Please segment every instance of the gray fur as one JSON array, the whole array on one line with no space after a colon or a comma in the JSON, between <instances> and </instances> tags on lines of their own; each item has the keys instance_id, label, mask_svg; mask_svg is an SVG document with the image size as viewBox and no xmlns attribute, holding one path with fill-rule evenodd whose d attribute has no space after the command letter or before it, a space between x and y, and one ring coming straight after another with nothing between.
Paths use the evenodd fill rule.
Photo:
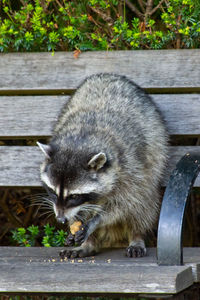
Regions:
<instances>
[{"instance_id":1,"label":"gray fur","mask_svg":"<svg viewBox=\"0 0 200 300\"><path fill-rule=\"evenodd\" d=\"M82 257L105 246L114 246L124 242L132 246L139 240L152 228L156 220L159 207L159 185L167 157L167 144L168 136L161 115L149 95L131 81L125 77L113 74L97 74L86 79L63 109L54 128L53 135L49 145L52 150L50 156L41 167L41 179L57 193L57 200L54 204L55 216L66 217L71 224L80 215L84 223L89 221L98 213L101 217L89 231L90 235L80 247ZM75 193L77 198L82 194L92 193L96 196L81 204L70 207L68 200Z\"/></svg>"}]
</instances>

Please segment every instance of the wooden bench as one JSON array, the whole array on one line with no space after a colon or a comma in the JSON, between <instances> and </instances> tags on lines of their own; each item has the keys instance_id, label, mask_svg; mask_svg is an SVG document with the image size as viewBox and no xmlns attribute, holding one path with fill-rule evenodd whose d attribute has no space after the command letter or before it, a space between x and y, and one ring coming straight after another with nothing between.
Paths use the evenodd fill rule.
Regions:
<instances>
[{"instance_id":1,"label":"wooden bench","mask_svg":"<svg viewBox=\"0 0 200 300\"><path fill-rule=\"evenodd\" d=\"M57 53L53 56L49 53L20 53L0 54L0 132L1 140L12 140L12 146L0 146L0 188L30 187L40 187L39 166L43 158L37 146L21 146L17 144L20 139L43 140L51 136L51 128L62 106L84 78L92 74L102 72L112 72L126 75L149 92L164 115L172 140L176 137L197 140L200 136L200 50L164 50L160 51L132 51L92 52L82 53L76 60L72 53ZM200 248L184 248L182 265L182 223L188 196L193 183L195 187L200 187L200 179L198 175L200 167L200 146L196 145L180 146L170 146L170 157L165 176L162 184L165 186L173 169L181 157L186 154L175 171L166 190L160 217L158 236L157 258L155 248L149 248L146 257L135 259L126 258L122 249L106 251L94 257L64 261L60 261L57 248L32 248L0 247L0 293L9 294L16 293L53 293L69 295L98 295L133 296L164 297L174 295L179 300L185 292L191 293L191 288L197 298L200 279Z\"/></svg>"}]
</instances>

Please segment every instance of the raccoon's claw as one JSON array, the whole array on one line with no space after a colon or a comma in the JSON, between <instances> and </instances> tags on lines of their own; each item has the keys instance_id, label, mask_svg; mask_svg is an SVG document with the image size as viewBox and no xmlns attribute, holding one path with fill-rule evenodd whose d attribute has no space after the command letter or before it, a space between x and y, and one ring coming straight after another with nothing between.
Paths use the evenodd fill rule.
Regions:
<instances>
[{"instance_id":1,"label":"raccoon's claw","mask_svg":"<svg viewBox=\"0 0 200 300\"><path fill-rule=\"evenodd\" d=\"M136 258L143 257L146 253L146 249L140 246L136 246L137 245L133 246L129 246L126 250L126 254L128 257L132 257Z\"/></svg>"},{"instance_id":2,"label":"raccoon's claw","mask_svg":"<svg viewBox=\"0 0 200 300\"><path fill-rule=\"evenodd\" d=\"M74 237L75 236L70 233L67 237L65 241L65 245L68 246L74 246L75 242Z\"/></svg>"},{"instance_id":3,"label":"raccoon's claw","mask_svg":"<svg viewBox=\"0 0 200 300\"><path fill-rule=\"evenodd\" d=\"M79 230L75 233L74 240L76 245L78 246L80 245L85 241L87 233L88 227L87 225L82 225L80 229L81 230Z\"/></svg>"},{"instance_id":4,"label":"raccoon's claw","mask_svg":"<svg viewBox=\"0 0 200 300\"><path fill-rule=\"evenodd\" d=\"M59 254L61 258L61 259L68 258L74 259L75 258L81 258L86 256L90 256L95 254L95 251L89 251L86 249L79 247L70 249L62 250Z\"/></svg>"},{"instance_id":5,"label":"raccoon's claw","mask_svg":"<svg viewBox=\"0 0 200 300\"><path fill-rule=\"evenodd\" d=\"M59 253L60 258L63 259L65 258L66 250L61 250Z\"/></svg>"},{"instance_id":6,"label":"raccoon's claw","mask_svg":"<svg viewBox=\"0 0 200 300\"><path fill-rule=\"evenodd\" d=\"M74 245L79 246L85 241L88 227L87 225L82 225L80 229L81 230L78 230L75 234L74 236L72 233L69 233L69 234L66 239L65 242L65 246L69 246L69 247L74 246L76 246Z\"/></svg>"},{"instance_id":7,"label":"raccoon's claw","mask_svg":"<svg viewBox=\"0 0 200 300\"><path fill-rule=\"evenodd\" d=\"M77 249L73 249L71 250L67 250L66 255L67 258L73 258L71 259L76 258L80 258L85 256L84 253L83 249L75 250Z\"/></svg>"},{"instance_id":8,"label":"raccoon's claw","mask_svg":"<svg viewBox=\"0 0 200 300\"><path fill-rule=\"evenodd\" d=\"M82 257L80 256L79 255L79 251L77 251L73 249L69 250L64 250L60 252L60 256L62 259L67 258L73 258Z\"/></svg>"},{"instance_id":9,"label":"raccoon's claw","mask_svg":"<svg viewBox=\"0 0 200 300\"><path fill-rule=\"evenodd\" d=\"M71 250L63 250L61 251L60 251L59 255L61 259L70 258L74 258L79 256L75 255L76 253L75 252L77 251ZM72 254L73 252L74 256Z\"/></svg>"}]
</instances>

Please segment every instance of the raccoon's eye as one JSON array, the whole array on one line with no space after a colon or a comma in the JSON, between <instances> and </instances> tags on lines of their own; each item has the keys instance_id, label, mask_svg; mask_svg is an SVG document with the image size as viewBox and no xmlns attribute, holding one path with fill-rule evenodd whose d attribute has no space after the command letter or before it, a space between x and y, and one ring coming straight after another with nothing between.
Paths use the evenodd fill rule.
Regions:
<instances>
[{"instance_id":1,"label":"raccoon's eye","mask_svg":"<svg viewBox=\"0 0 200 300\"><path fill-rule=\"evenodd\" d=\"M72 199L75 199L79 196L75 194L74 194L70 196Z\"/></svg>"}]
</instances>

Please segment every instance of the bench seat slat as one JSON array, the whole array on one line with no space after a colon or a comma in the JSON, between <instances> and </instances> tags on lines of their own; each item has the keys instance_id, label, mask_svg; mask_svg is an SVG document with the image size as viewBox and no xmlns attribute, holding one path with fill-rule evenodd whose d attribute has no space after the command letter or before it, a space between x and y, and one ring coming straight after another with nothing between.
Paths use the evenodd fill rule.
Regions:
<instances>
[{"instance_id":1,"label":"bench seat slat","mask_svg":"<svg viewBox=\"0 0 200 300\"><path fill-rule=\"evenodd\" d=\"M8 247L0 247L0 262L1 266L0 287L0 292L51 292L80 293L85 294L96 293L100 294L105 293L123 293L127 294L134 293L140 293L171 294L179 292L188 287L195 281L189 261L186 266L160 267L156 264L156 253L155 249L149 248L147 251L147 256L142 258L134 259L124 256L124 249L108 250L94 257L64 261L60 261L58 254L60 249L56 248L31 248L27 249L23 248ZM184 259L189 260L189 256L186 252ZM196 254L199 258L195 265L197 266L200 260L200 257Z\"/></svg>"},{"instance_id":2,"label":"bench seat slat","mask_svg":"<svg viewBox=\"0 0 200 300\"><path fill-rule=\"evenodd\" d=\"M71 52L56 52L54 56L49 53L9 53L0 55L0 92L31 90L46 91L52 90L75 89L85 77L94 73L105 72L113 72L126 75L145 88L199 88L200 68L200 49L187 50L155 50L119 51L99 51L82 53L76 60Z\"/></svg>"},{"instance_id":3,"label":"bench seat slat","mask_svg":"<svg viewBox=\"0 0 200 300\"><path fill-rule=\"evenodd\" d=\"M0 96L0 137L12 137L12 138L37 136L39 137L51 135L51 129L58 116L59 112L66 101L68 100L69 96ZM175 135L200 135L200 125L199 121L200 103L200 94L168 94L158 95L153 94L152 97L165 118L170 134Z\"/></svg>"},{"instance_id":4,"label":"bench seat slat","mask_svg":"<svg viewBox=\"0 0 200 300\"><path fill-rule=\"evenodd\" d=\"M23 186L32 187L38 187L42 185L39 178L39 166L43 159L43 155L38 147L34 147L12 146L13 147L5 146L0 146L0 163L1 167L0 178L0 186L23 187ZM163 185L165 185L168 180L170 174L175 165L178 161L184 154L189 152L196 151L200 152L200 146L182 146L178 147L170 147L170 157L168 165L166 169L166 173L164 179ZM200 178L199 176L195 182L194 186L200 186Z\"/></svg>"}]
</instances>

